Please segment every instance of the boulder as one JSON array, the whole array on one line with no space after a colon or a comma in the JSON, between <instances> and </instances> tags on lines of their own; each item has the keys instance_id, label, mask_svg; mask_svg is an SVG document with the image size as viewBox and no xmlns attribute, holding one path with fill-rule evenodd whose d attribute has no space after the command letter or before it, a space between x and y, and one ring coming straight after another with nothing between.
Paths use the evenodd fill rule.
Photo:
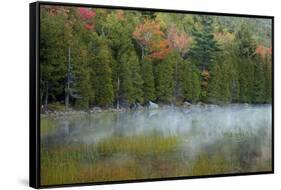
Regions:
<instances>
[{"instance_id":1,"label":"boulder","mask_svg":"<svg viewBox=\"0 0 281 190\"><path fill-rule=\"evenodd\" d=\"M148 108L151 109L158 109L159 108L158 104L154 103L150 101L148 103Z\"/></svg>"},{"instance_id":2,"label":"boulder","mask_svg":"<svg viewBox=\"0 0 281 190\"><path fill-rule=\"evenodd\" d=\"M89 111L92 113L98 113L102 112L102 109L99 107L94 107Z\"/></svg>"},{"instance_id":3,"label":"boulder","mask_svg":"<svg viewBox=\"0 0 281 190\"><path fill-rule=\"evenodd\" d=\"M190 108L192 105L190 102L186 101L184 102L183 103L183 107L188 108Z\"/></svg>"}]
</instances>

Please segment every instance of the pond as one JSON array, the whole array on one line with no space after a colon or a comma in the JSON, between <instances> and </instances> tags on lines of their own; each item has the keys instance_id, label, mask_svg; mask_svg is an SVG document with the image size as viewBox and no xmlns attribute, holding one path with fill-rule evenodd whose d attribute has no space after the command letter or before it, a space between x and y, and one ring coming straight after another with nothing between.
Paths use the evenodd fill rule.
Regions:
<instances>
[{"instance_id":1,"label":"pond","mask_svg":"<svg viewBox=\"0 0 281 190\"><path fill-rule=\"evenodd\" d=\"M61 118L41 117L41 185L46 185L108 181L159 178L167 177L209 175L266 171L270 171L272 166L271 159L271 147L272 109L271 105L258 105L235 104L224 106L194 106L188 108L165 106L158 109L117 112L104 111L100 113L60 117Z\"/></svg>"}]
</instances>

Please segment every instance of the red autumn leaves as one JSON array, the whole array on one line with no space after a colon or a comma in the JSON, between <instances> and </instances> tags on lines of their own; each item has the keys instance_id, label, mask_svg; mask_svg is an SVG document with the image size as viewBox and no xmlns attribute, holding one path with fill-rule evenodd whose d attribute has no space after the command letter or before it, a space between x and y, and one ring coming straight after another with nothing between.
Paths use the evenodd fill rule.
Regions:
<instances>
[{"instance_id":1,"label":"red autumn leaves","mask_svg":"<svg viewBox=\"0 0 281 190\"><path fill-rule=\"evenodd\" d=\"M85 23L84 26L85 29L90 30L94 28L94 22L93 18L97 15L96 14L91 8L80 7L79 9L79 13L83 19Z\"/></svg>"},{"instance_id":2,"label":"red autumn leaves","mask_svg":"<svg viewBox=\"0 0 281 190\"><path fill-rule=\"evenodd\" d=\"M158 60L164 59L166 55L170 53L172 49L177 49L180 53L184 54L188 49L189 48L191 43L191 39L186 33L182 32L182 33L178 32L176 28L172 27L168 30L167 35L167 36L162 32L159 24L155 21L154 21L147 20L142 23L136 26L136 28L134 32L133 33L133 37L141 44L145 47L148 53L148 58L155 59L160 59Z\"/></svg>"}]
</instances>

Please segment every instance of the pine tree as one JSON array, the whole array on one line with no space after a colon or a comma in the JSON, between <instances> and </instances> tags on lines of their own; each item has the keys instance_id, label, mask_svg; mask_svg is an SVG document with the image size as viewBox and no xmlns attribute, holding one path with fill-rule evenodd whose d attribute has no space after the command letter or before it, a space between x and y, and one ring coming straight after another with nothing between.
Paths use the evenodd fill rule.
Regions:
<instances>
[{"instance_id":1,"label":"pine tree","mask_svg":"<svg viewBox=\"0 0 281 190\"><path fill-rule=\"evenodd\" d=\"M152 62L147 59L143 59L141 65L142 63L142 72L143 86L144 102L147 103L149 101L154 101L156 99L154 79L153 72Z\"/></svg>"},{"instance_id":2,"label":"pine tree","mask_svg":"<svg viewBox=\"0 0 281 190\"><path fill-rule=\"evenodd\" d=\"M94 65L95 77L94 81L95 93L95 103L100 106L107 106L111 104L112 104L114 95L113 94L113 87L112 83L110 63L112 62L112 57L109 49L106 43L106 40L101 37L99 40L99 47L96 58L95 59Z\"/></svg>"},{"instance_id":3,"label":"pine tree","mask_svg":"<svg viewBox=\"0 0 281 190\"><path fill-rule=\"evenodd\" d=\"M123 54L120 59L120 67L119 71L120 81L120 88L118 94L120 96L116 97L125 105L129 105L134 102L133 101L134 99L132 95L133 93L133 84L131 78L132 74L131 67L131 56L129 52L127 52Z\"/></svg>"},{"instance_id":4,"label":"pine tree","mask_svg":"<svg viewBox=\"0 0 281 190\"><path fill-rule=\"evenodd\" d=\"M233 79L232 81L233 76L231 64L227 62L224 61L221 66L221 84L221 101L224 103L230 103L231 101L231 90Z\"/></svg>"},{"instance_id":5,"label":"pine tree","mask_svg":"<svg viewBox=\"0 0 281 190\"><path fill-rule=\"evenodd\" d=\"M239 88L240 86L239 92L240 102L249 103L251 103L253 99L253 92L254 74L254 65L252 60L250 59L243 58L239 60Z\"/></svg>"},{"instance_id":6,"label":"pine tree","mask_svg":"<svg viewBox=\"0 0 281 190\"><path fill-rule=\"evenodd\" d=\"M202 30L194 29L193 31L194 41L193 45L190 50L190 53L193 59L197 61L202 71L207 70L208 66L215 60L217 53L220 50L219 45L215 39L214 40L213 30L214 32L213 25L213 19L212 17L203 15L204 16L200 16L200 21L202 26Z\"/></svg>"},{"instance_id":7,"label":"pine tree","mask_svg":"<svg viewBox=\"0 0 281 190\"><path fill-rule=\"evenodd\" d=\"M184 66L183 71L184 75L183 82L183 87L184 99L191 102L195 102L199 101L201 92L201 86L200 88L201 83L200 78L200 72L195 65L185 60L183 63Z\"/></svg>"},{"instance_id":8,"label":"pine tree","mask_svg":"<svg viewBox=\"0 0 281 190\"><path fill-rule=\"evenodd\" d=\"M208 101L212 103L221 103L222 101L222 83L226 83L227 82L223 80L223 77L221 65L218 63L214 64L213 65L210 70L211 70L210 73L211 77L210 81L208 97Z\"/></svg>"},{"instance_id":9,"label":"pine tree","mask_svg":"<svg viewBox=\"0 0 281 190\"><path fill-rule=\"evenodd\" d=\"M42 8L40 19L41 24L40 31L40 80L41 104L46 107L51 102L64 101L64 89L66 73L67 69L66 65L67 57L67 49L63 39L64 33L64 23L66 22L66 18L64 15L57 13L56 16L51 16L49 12L44 8Z\"/></svg>"},{"instance_id":10,"label":"pine tree","mask_svg":"<svg viewBox=\"0 0 281 190\"><path fill-rule=\"evenodd\" d=\"M264 64L265 78L265 95L266 103L271 103L272 101L272 60L271 55L268 55L265 60L263 66Z\"/></svg>"},{"instance_id":11,"label":"pine tree","mask_svg":"<svg viewBox=\"0 0 281 190\"><path fill-rule=\"evenodd\" d=\"M130 49L130 58L129 60L131 64L130 66L131 72L131 79L133 87L132 90L131 96L133 101L131 102L136 103L142 103L144 102L143 91L143 80L141 75L141 71L140 64L139 60L134 49Z\"/></svg>"},{"instance_id":12,"label":"pine tree","mask_svg":"<svg viewBox=\"0 0 281 190\"><path fill-rule=\"evenodd\" d=\"M242 24L239 29L235 36L235 41L234 48L237 60L238 60L239 64L238 63L239 77L239 84L240 102L244 102L251 103L254 101L254 71L255 73L254 63L253 59L255 59L256 53L256 42L253 36L248 27L244 24Z\"/></svg>"},{"instance_id":13,"label":"pine tree","mask_svg":"<svg viewBox=\"0 0 281 190\"><path fill-rule=\"evenodd\" d=\"M235 46L236 52L239 57L247 58L255 56L256 52L256 48L257 46L256 42L253 37L252 33L250 32L249 28L246 24L242 24L240 27L240 28L236 34L235 39Z\"/></svg>"},{"instance_id":14,"label":"pine tree","mask_svg":"<svg viewBox=\"0 0 281 190\"><path fill-rule=\"evenodd\" d=\"M266 96L265 91L265 76L263 68L263 63L261 62L256 62L254 65L254 75L253 92L253 103L264 103L266 102L265 97Z\"/></svg>"},{"instance_id":15,"label":"pine tree","mask_svg":"<svg viewBox=\"0 0 281 190\"><path fill-rule=\"evenodd\" d=\"M157 63L155 67L155 84L157 99L160 102L169 103L171 102L173 97L174 84L173 77L174 71L173 69L174 57L173 55L169 55L162 61Z\"/></svg>"}]
</instances>

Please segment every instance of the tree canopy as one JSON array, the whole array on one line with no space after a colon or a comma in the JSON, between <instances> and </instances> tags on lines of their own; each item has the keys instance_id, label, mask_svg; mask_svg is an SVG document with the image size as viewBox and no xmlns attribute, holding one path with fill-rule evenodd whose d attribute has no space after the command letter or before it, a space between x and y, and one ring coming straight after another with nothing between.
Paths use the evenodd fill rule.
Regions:
<instances>
[{"instance_id":1,"label":"tree canopy","mask_svg":"<svg viewBox=\"0 0 281 190\"><path fill-rule=\"evenodd\" d=\"M166 104L177 104L186 101L194 103L201 102L218 104L233 103L272 103L272 68L271 23L269 19L218 16L159 12L94 8L78 7L52 6L43 5L40 11L40 82L41 102L42 106L47 108L51 104L58 103L67 107L72 107L78 109L88 109L94 106L109 107L128 107L134 104L145 104L151 101Z\"/></svg>"}]
</instances>

